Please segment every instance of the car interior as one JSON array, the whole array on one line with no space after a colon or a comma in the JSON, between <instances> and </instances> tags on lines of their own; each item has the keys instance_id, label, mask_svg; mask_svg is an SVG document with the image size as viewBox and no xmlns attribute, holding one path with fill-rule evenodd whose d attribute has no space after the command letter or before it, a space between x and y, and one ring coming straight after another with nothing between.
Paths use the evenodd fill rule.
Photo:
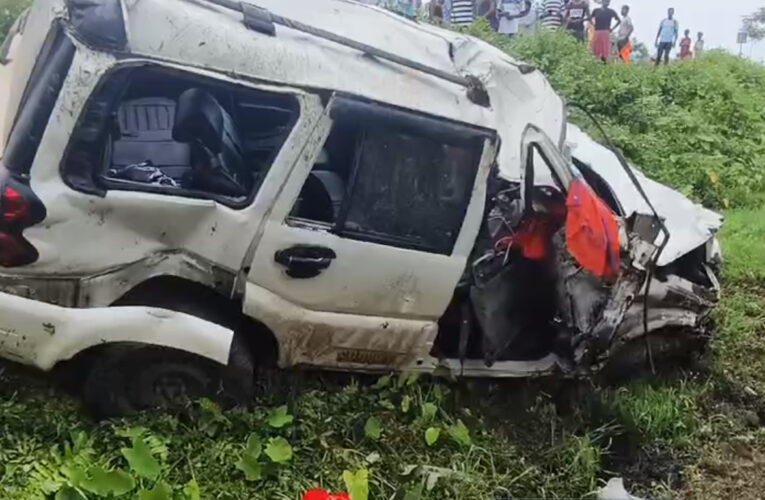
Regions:
<instances>
[{"instance_id":1,"label":"car interior","mask_svg":"<svg viewBox=\"0 0 765 500\"><path fill-rule=\"evenodd\" d=\"M245 200L256 190L295 123L299 112L299 105L293 96L209 82L204 79L152 68L141 68L131 73L112 114L102 174L103 181L111 187L160 189L169 193L176 191L191 195L195 193L228 199L237 202Z\"/></svg>"}]
</instances>

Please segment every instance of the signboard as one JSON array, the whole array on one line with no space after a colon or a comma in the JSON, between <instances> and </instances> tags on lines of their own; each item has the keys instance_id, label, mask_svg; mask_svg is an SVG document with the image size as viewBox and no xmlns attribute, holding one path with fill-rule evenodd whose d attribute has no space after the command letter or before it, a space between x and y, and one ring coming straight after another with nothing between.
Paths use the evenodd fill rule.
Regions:
<instances>
[{"instance_id":1,"label":"signboard","mask_svg":"<svg viewBox=\"0 0 765 500\"><path fill-rule=\"evenodd\" d=\"M748 37L746 32L739 32L737 36L737 43L740 44L746 44L748 40Z\"/></svg>"}]
</instances>

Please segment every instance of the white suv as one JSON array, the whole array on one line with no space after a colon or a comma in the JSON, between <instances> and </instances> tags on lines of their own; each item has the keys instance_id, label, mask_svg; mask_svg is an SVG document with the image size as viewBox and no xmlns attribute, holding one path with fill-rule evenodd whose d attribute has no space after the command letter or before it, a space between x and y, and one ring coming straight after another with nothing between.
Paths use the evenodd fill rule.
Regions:
<instances>
[{"instance_id":1,"label":"white suv","mask_svg":"<svg viewBox=\"0 0 765 500\"><path fill-rule=\"evenodd\" d=\"M370 6L343 0L262 0L259 7L222 0L37 0L14 26L2 49L0 72L2 166L0 200L0 356L39 367L73 366L83 371L83 395L98 413L114 416L202 395L246 397L252 390L254 367L266 363L356 371L433 371L440 366L467 376L524 376L547 373L590 374L612 359L642 361L647 348L677 352L704 338L704 321L719 292L713 268L719 256L714 236L722 218L628 168L616 155L567 123L564 104L539 72L472 38L415 23ZM579 196L586 198L598 220L571 231L582 212Z\"/></svg>"}]
</instances>

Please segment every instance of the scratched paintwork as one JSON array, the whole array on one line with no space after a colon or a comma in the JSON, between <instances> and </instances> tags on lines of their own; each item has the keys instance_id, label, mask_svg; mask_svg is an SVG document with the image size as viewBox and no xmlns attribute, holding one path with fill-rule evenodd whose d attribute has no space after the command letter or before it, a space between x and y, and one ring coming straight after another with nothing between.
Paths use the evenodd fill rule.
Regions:
<instances>
[{"instance_id":1,"label":"scratched paintwork","mask_svg":"<svg viewBox=\"0 0 765 500\"><path fill-rule=\"evenodd\" d=\"M532 124L546 143L561 148L566 140L565 104L538 71L522 71L519 63L495 48L467 36L416 23L356 3L339 0L261 0L257 3L279 14L333 31L456 75L474 75L482 81L490 97L491 107L475 106L461 87L282 26L272 38L245 28L240 14L202 2L185 0L125 0L129 53L109 54L74 41L77 51L31 170L31 186L49 210L45 222L24 232L41 254L35 264L0 274L0 354L45 369L90 347L107 342L144 342L186 350L226 364L233 331L192 316L152 307L107 307L130 290L154 276L176 276L208 287L242 302L243 312L267 326L279 342L279 366L315 366L359 371L402 370L432 371L440 365L469 376L520 376L555 372L562 364L555 354L538 361L500 362L489 368L480 361L436 360L429 355L438 331L437 323L464 271L483 220L487 181L494 164L500 177L513 182L521 178L524 133ZM148 64L159 65L238 85L294 95L300 104L300 117L264 181L252 205L237 211L211 201L115 190L102 197L76 192L65 185L58 170L75 126L96 86L116 68ZM487 140L466 214L452 255L438 255L342 239L327 229L294 227L284 223L331 128L326 91L346 92L394 106L497 130L503 148ZM11 122L40 46L54 20L65 21L64 0L36 0L14 67L0 69L0 90L6 100L3 131ZM651 288L650 329L672 326L699 327L713 302L683 279L673 276ZM297 242L333 247L338 257L329 270L313 280L295 283L273 261L274 252ZM674 256L712 240L720 221L671 195L666 208L669 216L675 203L695 217L692 238L674 239ZM640 304L616 305L610 313L625 316L616 336L621 342L643 335ZM598 149L571 129L580 156ZM648 250L628 245L622 248L644 267ZM623 197L631 187L620 186L616 194Z\"/></svg>"}]
</instances>

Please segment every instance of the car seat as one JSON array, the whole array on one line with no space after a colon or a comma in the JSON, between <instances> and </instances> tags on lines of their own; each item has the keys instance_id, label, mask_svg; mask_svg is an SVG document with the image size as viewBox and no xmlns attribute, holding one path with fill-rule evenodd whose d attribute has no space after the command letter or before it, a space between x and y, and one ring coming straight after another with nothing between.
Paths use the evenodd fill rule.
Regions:
<instances>
[{"instance_id":1,"label":"car seat","mask_svg":"<svg viewBox=\"0 0 765 500\"><path fill-rule=\"evenodd\" d=\"M118 109L117 118L120 135L113 143L111 166L114 169L131 165L148 164L155 166L164 174L180 184L191 171L191 149L189 145L174 140L172 133L174 126L176 107L176 102L170 99L159 97L149 97L124 102Z\"/></svg>"},{"instance_id":2,"label":"car seat","mask_svg":"<svg viewBox=\"0 0 765 500\"><path fill-rule=\"evenodd\" d=\"M189 144L192 148L193 188L233 197L247 196L253 184L253 173L247 170L240 138L232 118L212 94L202 89L192 88L182 93L178 100L172 136L177 141Z\"/></svg>"}]
</instances>

